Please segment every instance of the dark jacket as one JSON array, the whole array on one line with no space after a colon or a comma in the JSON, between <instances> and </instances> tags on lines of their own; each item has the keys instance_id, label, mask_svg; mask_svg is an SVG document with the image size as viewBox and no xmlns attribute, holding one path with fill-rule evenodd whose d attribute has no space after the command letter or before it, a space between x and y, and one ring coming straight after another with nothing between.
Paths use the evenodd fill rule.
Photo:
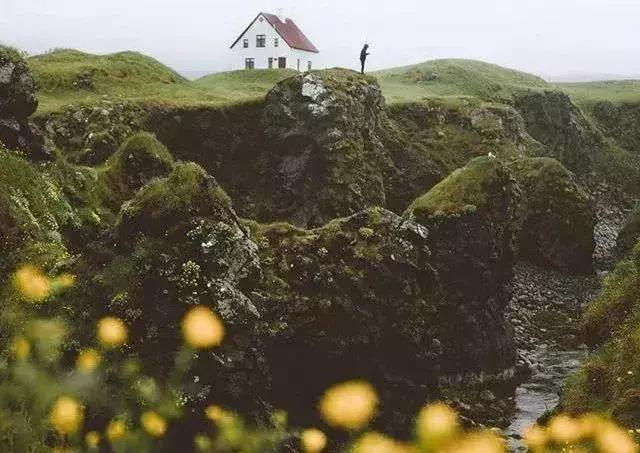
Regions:
<instances>
[{"instance_id":1,"label":"dark jacket","mask_svg":"<svg viewBox=\"0 0 640 453\"><path fill-rule=\"evenodd\" d=\"M369 54L367 51L369 49L366 47L364 47L361 52L360 56L360 60L364 62Z\"/></svg>"}]
</instances>

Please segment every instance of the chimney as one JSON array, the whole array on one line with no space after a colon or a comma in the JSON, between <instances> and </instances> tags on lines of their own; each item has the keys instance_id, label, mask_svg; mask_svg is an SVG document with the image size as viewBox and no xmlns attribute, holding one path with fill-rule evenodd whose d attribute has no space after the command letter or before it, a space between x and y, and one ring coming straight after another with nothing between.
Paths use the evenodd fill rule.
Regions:
<instances>
[{"instance_id":1,"label":"chimney","mask_svg":"<svg viewBox=\"0 0 640 453\"><path fill-rule=\"evenodd\" d=\"M277 15L279 19L282 23L284 23L286 22L286 18L284 14L284 9L282 8L278 8L277 11Z\"/></svg>"}]
</instances>

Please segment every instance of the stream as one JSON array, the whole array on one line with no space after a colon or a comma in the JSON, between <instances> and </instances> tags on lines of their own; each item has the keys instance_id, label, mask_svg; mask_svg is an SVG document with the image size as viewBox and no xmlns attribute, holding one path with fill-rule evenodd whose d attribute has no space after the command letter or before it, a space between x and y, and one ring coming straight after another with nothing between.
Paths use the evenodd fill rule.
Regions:
<instances>
[{"instance_id":1,"label":"stream","mask_svg":"<svg viewBox=\"0 0 640 453\"><path fill-rule=\"evenodd\" d=\"M540 371L535 372L528 380L516 388L516 410L513 421L505 431L509 442L510 451L523 452L527 451L520 437L524 430L535 423L540 416L557 405L559 401L559 395L566 377L578 370L582 360L586 354L586 349L574 350L565 350L551 346L542 346L532 354L540 365Z\"/></svg>"}]
</instances>

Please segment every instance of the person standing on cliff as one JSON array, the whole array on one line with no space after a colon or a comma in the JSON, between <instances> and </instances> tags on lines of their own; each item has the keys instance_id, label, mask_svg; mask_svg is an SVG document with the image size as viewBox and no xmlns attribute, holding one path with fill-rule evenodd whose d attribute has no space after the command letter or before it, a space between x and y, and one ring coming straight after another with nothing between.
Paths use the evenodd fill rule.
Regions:
<instances>
[{"instance_id":1,"label":"person standing on cliff","mask_svg":"<svg viewBox=\"0 0 640 453\"><path fill-rule=\"evenodd\" d=\"M361 74L364 74L365 67L365 63L368 55L371 53L367 52L369 45L365 44L362 50L360 55L361 67Z\"/></svg>"}]
</instances>

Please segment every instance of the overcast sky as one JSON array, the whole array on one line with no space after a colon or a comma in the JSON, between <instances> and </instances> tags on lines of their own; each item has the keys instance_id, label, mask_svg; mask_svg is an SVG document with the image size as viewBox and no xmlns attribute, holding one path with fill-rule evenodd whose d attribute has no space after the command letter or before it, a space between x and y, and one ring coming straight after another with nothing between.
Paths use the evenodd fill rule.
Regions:
<instances>
[{"instance_id":1,"label":"overcast sky","mask_svg":"<svg viewBox=\"0 0 640 453\"><path fill-rule=\"evenodd\" d=\"M371 43L370 67L377 69L409 64L436 58L458 57L479 59L547 76L578 74L640 75L640 0L391 0L107 0L0 0L0 41L19 47L33 54L57 47L69 47L96 53L105 53L123 50L136 50L152 56L188 75L229 69L230 45L259 11L274 11L282 7L287 16L293 18L321 52L317 66L357 67L359 51L364 41Z\"/></svg>"}]
</instances>

